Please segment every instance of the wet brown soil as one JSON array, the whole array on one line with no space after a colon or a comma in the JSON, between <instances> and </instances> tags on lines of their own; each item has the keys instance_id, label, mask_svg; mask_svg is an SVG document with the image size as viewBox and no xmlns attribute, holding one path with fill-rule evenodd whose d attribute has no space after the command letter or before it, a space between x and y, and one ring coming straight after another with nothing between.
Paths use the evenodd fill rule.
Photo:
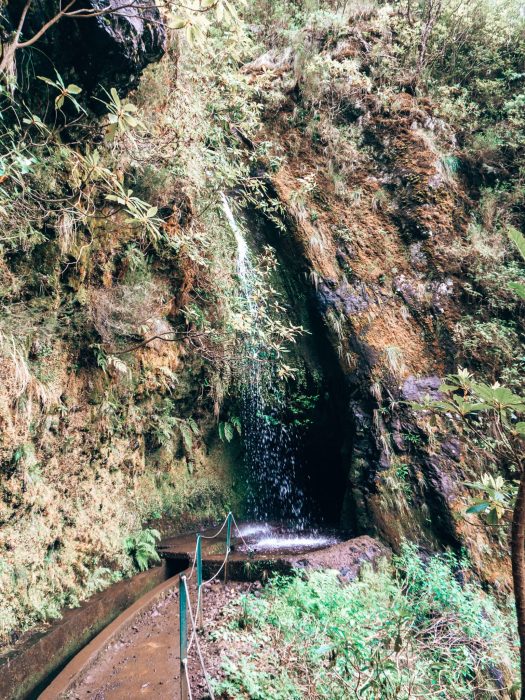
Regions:
<instances>
[{"instance_id":1,"label":"wet brown soil","mask_svg":"<svg viewBox=\"0 0 525 700\"><path fill-rule=\"evenodd\" d=\"M158 700L176 700L180 697L179 654L179 605L177 585L174 581L174 587L167 592L165 597L137 616L131 625L107 646L93 667L86 670L75 686L62 697L68 700L134 700L138 698L154 698ZM206 665L212 677L219 673L221 662L220 648L215 646L208 637L222 617L227 603L237 598L242 593L259 588L261 584L237 583L225 583L217 581L205 587L202 626L202 630L199 634L199 642L206 659ZM199 662L194 642L189 653L189 676L194 700L208 698L206 683ZM193 588L190 584L193 609L196 603Z\"/></svg>"}]
</instances>

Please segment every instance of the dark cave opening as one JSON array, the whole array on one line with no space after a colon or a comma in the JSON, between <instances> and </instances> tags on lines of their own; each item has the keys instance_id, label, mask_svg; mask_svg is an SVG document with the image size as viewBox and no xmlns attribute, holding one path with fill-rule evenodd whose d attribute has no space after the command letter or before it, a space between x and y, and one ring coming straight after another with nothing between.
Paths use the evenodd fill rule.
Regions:
<instances>
[{"instance_id":1,"label":"dark cave opening","mask_svg":"<svg viewBox=\"0 0 525 700\"><path fill-rule=\"evenodd\" d=\"M350 406L350 388L330 339L313 287L308 281L304 262L297 256L291 237L285 235L266 219L254 212L249 212L245 220L245 228L249 231L255 251L262 251L264 246L271 245L279 262L277 283L284 298L291 322L302 326L307 332L299 338L291 354L302 366L301 379L289 383L287 390L286 407L282 420L294 433L296 448L295 478L298 492L303 492L308 525L338 528L342 525L343 509L349 486L349 475L354 439L354 423Z\"/></svg>"},{"instance_id":2,"label":"dark cave opening","mask_svg":"<svg viewBox=\"0 0 525 700\"><path fill-rule=\"evenodd\" d=\"M298 465L297 473L310 508L310 517L313 522L339 527L347 482L345 466L346 448L344 434L344 428L341 424L341 418L331 393L328 388L319 399L312 417L312 424L304 432L298 444Z\"/></svg>"}]
</instances>

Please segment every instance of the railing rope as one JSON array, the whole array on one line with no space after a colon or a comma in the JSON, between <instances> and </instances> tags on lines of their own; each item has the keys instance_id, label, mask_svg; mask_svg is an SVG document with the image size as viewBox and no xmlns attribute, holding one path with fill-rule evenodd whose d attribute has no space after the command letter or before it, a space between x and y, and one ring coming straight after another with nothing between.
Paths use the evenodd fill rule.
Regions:
<instances>
[{"instance_id":1,"label":"railing rope","mask_svg":"<svg viewBox=\"0 0 525 700\"><path fill-rule=\"evenodd\" d=\"M197 564L196 563L197 577L197 591L198 597L196 617L197 617L197 626L200 630L202 627L202 587L203 583L202 560L202 544L201 535L197 533L195 556Z\"/></svg>"},{"instance_id":2,"label":"railing rope","mask_svg":"<svg viewBox=\"0 0 525 700\"><path fill-rule=\"evenodd\" d=\"M227 583L227 573L228 559L231 552L231 543L232 525L234 525L238 535L248 549L251 549L243 537L231 510L220 528L214 535L209 536L197 534L194 556L190 573L187 577L182 574L179 579L180 666L180 684L181 700L192 700L192 695L188 667L188 655L194 643L208 689L211 700L214 700L214 696L206 669L197 634L198 629L202 629L203 601L203 587L213 582L224 571L224 582ZM226 548L224 560L218 570L210 579L203 582L202 539L214 539L222 533L226 527ZM192 577L195 571L197 575L197 603L194 617L187 583ZM188 612L191 623L191 635L188 643Z\"/></svg>"},{"instance_id":3,"label":"railing rope","mask_svg":"<svg viewBox=\"0 0 525 700\"><path fill-rule=\"evenodd\" d=\"M215 700L213 691L205 665L198 637L197 635L196 622L192 609L191 602L187 585L186 579L184 576L183 583L185 589L188 606L187 607L189 614L192 627L192 637L195 641L198 656L208 690L211 700ZM191 689L189 679L186 675L188 688L188 692L191 700ZM184 666L187 671L187 658Z\"/></svg>"}]
</instances>

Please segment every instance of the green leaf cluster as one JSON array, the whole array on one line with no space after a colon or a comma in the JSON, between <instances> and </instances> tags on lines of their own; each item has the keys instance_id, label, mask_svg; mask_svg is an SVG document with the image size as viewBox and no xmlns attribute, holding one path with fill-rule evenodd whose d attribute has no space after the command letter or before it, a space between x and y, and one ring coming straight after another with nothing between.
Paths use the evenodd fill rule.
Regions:
<instances>
[{"instance_id":1,"label":"green leaf cluster","mask_svg":"<svg viewBox=\"0 0 525 700\"><path fill-rule=\"evenodd\" d=\"M38 76L39 79L57 90L58 94L55 98L54 102L56 111L62 109L66 100L68 100L75 108L77 112L85 112L84 108L80 105L75 96L80 94L82 92L82 88L74 84L69 84L66 86L60 74L56 70L56 81L44 76Z\"/></svg>"},{"instance_id":2,"label":"green leaf cluster","mask_svg":"<svg viewBox=\"0 0 525 700\"><path fill-rule=\"evenodd\" d=\"M467 509L467 513L472 514L485 515L488 523L492 525L497 525L504 515L512 511L512 506L515 498L516 492L514 485L507 482L500 476L495 477L490 474L483 474L480 481L465 484L475 490L480 492L480 496L474 499L472 505Z\"/></svg>"},{"instance_id":3,"label":"green leaf cluster","mask_svg":"<svg viewBox=\"0 0 525 700\"><path fill-rule=\"evenodd\" d=\"M109 92L105 91L108 96L108 101L103 101L109 112L107 116L107 135L110 140L114 138L117 133L122 134L129 130L143 125L136 115L138 110L135 104L128 101L123 103L116 90L113 86Z\"/></svg>"},{"instance_id":4,"label":"green leaf cluster","mask_svg":"<svg viewBox=\"0 0 525 700\"><path fill-rule=\"evenodd\" d=\"M234 437L236 432L240 435L242 435L242 429L241 420L238 416L234 416L229 418L229 420L220 422L218 428L219 436L222 442L231 442Z\"/></svg>"},{"instance_id":5,"label":"green leaf cluster","mask_svg":"<svg viewBox=\"0 0 525 700\"><path fill-rule=\"evenodd\" d=\"M137 533L129 536L124 543L124 548L128 555L132 557L136 567L141 571L147 570L152 564L161 561L157 551L156 546L161 537L160 532L155 529L144 529Z\"/></svg>"}]
</instances>

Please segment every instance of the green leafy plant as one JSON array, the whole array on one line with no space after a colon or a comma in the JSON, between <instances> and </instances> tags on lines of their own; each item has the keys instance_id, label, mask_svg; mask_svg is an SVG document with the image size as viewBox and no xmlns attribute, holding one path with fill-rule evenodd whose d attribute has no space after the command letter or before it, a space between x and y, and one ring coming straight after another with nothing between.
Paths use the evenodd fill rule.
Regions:
<instances>
[{"instance_id":1,"label":"green leafy plant","mask_svg":"<svg viewBox=\"0 0 525 700\"><path fill-rule=\"evenodd\" d=\"M109 92L105 91L108 97L108 101L102 101L109 111L107 118L108 123L107 134L110 139L114 138L117 133L121 134L142 124L136 115L138 107L129 101L123 102L120 98L116 90L113 86Z\"/></svg>"},{"instance_id":2,"label":"green leafy plant","mask_svg":"<svg viewBox=\"0 0 525 700\"><path fill-rule=\"evenodd\" d=\"M157 216L158 208L153 206L133 195L133 190L126 190L119 184L117 184L117 193L106 194L106 199L111 202L115 202L122 206L129 214L128 223L134 224L142 226L149 235L153 243L159 243L162 237L161 227L163 223L161 219Z\"/></svg>"},{"instance_id":3,"label":"green leafy plant","mask_svg":"<svg viewBox=\"0 0 525 700\"><path fill-rule=\"evenodd\" d=\"M38 78L47 84L55 88L59 93L55 98L54 102L56 110L60 110L64 105L65 101L68 100L75 108L77 112L85 112L84 108L80 105L75 96L80 94L82 92L82 88L74 84L69 84L66 86L60 74L56 70L56 81L44 76L38 76Z\"/></svg>"},{"instance_id":4,"label":"green leafy plant","mask_svg":"<svg viewBox=\"0 0 525 700\"><path fill-rule=\"evenodd\" d=\"M236 431L240 435L242 435L242 429L240 417L234 416L229 418L229 420L219 423L218 428L219 436L222 442L231 442L233 439Z\"/></svg>"},{"instance_id":5,"label":"green leafy plant","mask_svg":"<svg viewBox=\"0 0 525 700\"><path fill-rule=\"evenodd\" d=\"M415 447L417 447L421 445L422 444L422 440L420 435L416 433L408 432L404 433L403 432L403 437L406 442Z\"/></svg>"},{"instance_id":6,"label":"green leafy plant","mask_svg":"<svg viewBox=\"0 0 525 700\"><path fill-rule=\"evenodd\" d=\"M186 39L190 45L203 45L206 38L207 32L210 27L210 20L206 17L205 13L214 12L216 20L238 29L240 28L240 20L234 3L227 0L202 0L197 8L193 9L191 5L185 6L186 12L186 16L176 15L170 12L169 19L169 26L171 29L184 30ZM238 4L245 4L245 0L241 0Z\"/></svg>"},{"instance_id":7,"label":"green leafy plant","mask_svg":"<svg viewBox=\"0 0 525 700\"><path fill-rule=\"evenodd\" d=\"M100 343L92 343L91 348L94 354L97 366L105 372L108 370L109 363L108 362L108 354Z\"/></svg>"},{"instance_id":8,"label":"green leafy plant","mask_svg":"<svg viewBox=\"0 0 525 700\"><path fill-rule=\"evenodd\" d=\"M508 230L508 235L510 239L515 245L519 252L522 258L525 260L525 238L521 232L516 229L512 227ZM525 300L525 284L513 282L508 285L521 299Z\"/></svg>"},{"instance_id":9,"label":"green leafy plant","mask_svg":"<svg viewBox=\"0 0 525 700\"><path fill-rule=\"evenodd\" d=\"M160 446L164 446L170 443L174 438L178 432L182 441L187 458L192 458L194 437L198 435L200 431L196 422L193 418L184 419L174 415L175 407L174 402L169 398L164 398L159 410L155 414L152 421L153 434L157 442Z\"/></svg>"},{"instance_id":10,"label":"green leafy plant","mask_svg":"<svg viewBox=\"0 0 525 700\"><path fill-rule=\"evenodd\" d=\"M480 496L476 498L466 512L472 514L485 515L487 520L490 524L495 525L502 519L505 514L512 512L512 506L515 499L516 489L514 488L500 476L495 477L490 474L483 474L480 481L465 484L469 487L480 492Z\"/></svg>"},{"instance_id":11,"label":"green leafy plant","mask_svg":"<svg viewBox=\"0 0 525 700\"><path fill-rule=\"evenodd\" d=\"M0 183L8 179L8 178L19 185L23 184L23 177L33 172L34 168L38 161L24 144L15 144L13 143L9 151L3 154L0 158Z\"/></svg>"},{"instance_id":12,"label":"green leafy plant","mask_svg":"<svg viewBox=\"0 0 525 700\"><path fill-rule=\"evenodd\" d=\"M459 572L468 580L467 563L458 561L453 555L435 556L422 561L415 545L404 544L392 567L384 563L376 571L366 566L358 578L344 585L334 572L314 572L307 576L273 577L261 595L248 594L229 605L214 636L221 647L224 660L220 676L215 682L217 692L235 700L248 697L266 700L312 697L328 700L344 700L353 697L369 700L395 700L423 695L431 690L432 696L456 700L471 698L483 687L480 697L488 699L499 692L513 693L516 670L516 638L508 633L513 617L511 610L500 610L476 583L460 582ZM502 688L498 690L492 674L494 665L499 669ZM241 652L244 648L251 649L248 657Z\"/></svg>"},{"instance_id":13,"label":"green leafy plant","mask_svg":"<svg viewBox=\"0 0 525 700\"><path fill-rule=\"evenodd\" d=\"M161 537L159 531L155 529L144 529L137 533L127 537L124 543L124 547L126 552L133 560L136 567L141 571L147 570L152 564L160 561L156 546Z\"/></svg>"},{"instance_id":14,"label":"green leafy plant","mask_svg":"<svg viewBox=\"0 0 525 700\"><path fill-rule=\"evenodd\" d=\"M199 429L197 424L194 419L190 418L188 419L178 419L176 424L180 431L185 449L188 455L191 456L193 451L193 437L199 435Z\"/></svg>"}]
</instances>

